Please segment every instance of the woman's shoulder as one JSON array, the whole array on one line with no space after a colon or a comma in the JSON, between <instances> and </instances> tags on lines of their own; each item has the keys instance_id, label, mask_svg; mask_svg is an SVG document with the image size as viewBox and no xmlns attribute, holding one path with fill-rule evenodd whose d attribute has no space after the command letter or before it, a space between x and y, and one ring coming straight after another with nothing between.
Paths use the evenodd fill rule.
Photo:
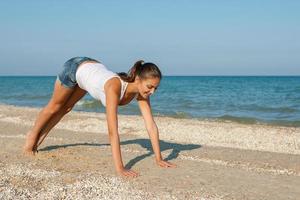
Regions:
<instances>
[{"instance_id":1,"label":"woman's shoulder","mask_svg":"<svg viewBox=\"0 0 300 200\"><path fill-rule=\"evenodd\" d=\"M113 91L119 93L120 93L121 83L118 77L113 77L108 80L106 82L104 86L104 90L106 91L110 90L108 91Z\"/></svg>"}]
</instances>

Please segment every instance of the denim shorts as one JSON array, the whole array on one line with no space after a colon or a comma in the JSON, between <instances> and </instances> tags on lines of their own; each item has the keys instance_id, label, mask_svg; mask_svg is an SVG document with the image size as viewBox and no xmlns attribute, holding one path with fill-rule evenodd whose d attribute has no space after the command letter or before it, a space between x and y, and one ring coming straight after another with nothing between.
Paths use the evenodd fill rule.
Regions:
<instances>
[{"instance_id":1,"label":"denim shorts","mask_svg":"<svg viewBox=\"0 0 300 200\"><path fill-rule=\"evenodd\" d=\"M85 57L73 57L64 63L62 71L58 74L57 79L62 83L60 84L68 88L72 88L76 86L77 83L76 78L76 73L78 66L82 63L86 61L92 61L100 63L96 60L91 58Z\"/></svg>"}]
</instances>

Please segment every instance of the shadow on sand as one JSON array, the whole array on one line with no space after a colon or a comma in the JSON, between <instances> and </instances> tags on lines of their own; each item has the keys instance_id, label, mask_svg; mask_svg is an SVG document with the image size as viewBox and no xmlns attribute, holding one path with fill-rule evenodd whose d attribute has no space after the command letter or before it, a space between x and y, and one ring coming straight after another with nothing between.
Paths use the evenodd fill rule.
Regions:
<instances>
[{"instance_id":1,"label":"shadow on sand","mask_svg":"<svg viewBox=\"0 0 300 200\"><path fill-rule=\"evenodd\" d=\"M162 140L160 140L160 148L161 152L169 150L173 150L171 152L164 160L168 161L171 160L176 159L181 151L189 151L194 149L201 148L201 145L193 144L182 144L166 142ZM151 144L150 140L148 139L136 139L132 140L122 141L121 144L122 145L138 144L139 145L143 148L148 151L148 153L138 156L135 158L130 160L125 166L128 169L135 165L138 162L154 154ZM55 145L48 146L38 150L41 151L50 151L61 148L65 148L79 146L94 146L98 147L103 146L109 146L110 144L87 143L86 143L74 143L76 144Z\"/></svg>"}]
</instances>

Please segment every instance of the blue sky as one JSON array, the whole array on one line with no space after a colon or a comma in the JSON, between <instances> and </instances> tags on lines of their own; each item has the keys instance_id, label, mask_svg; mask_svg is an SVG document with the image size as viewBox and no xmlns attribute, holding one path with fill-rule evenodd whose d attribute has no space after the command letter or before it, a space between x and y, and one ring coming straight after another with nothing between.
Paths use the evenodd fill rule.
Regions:
<instances>
[{"instance_id":1,"label":"blue sky","mask_svg":"<svg viewBox=\"0 0 300 200\"><path fill-rule=\"evenodd\" d=\"M21 1L11 0L9 1L0 1L0 75L56 75L65 61L74 56L87 56L101 60L112 71L127 71L137 59L141 59L158 64L164 75L300 75L300 1L292 0L263 0L259 1L209 0L205 1L153 0L103 1L49 0Z\"/></svg>"}]
</instances>

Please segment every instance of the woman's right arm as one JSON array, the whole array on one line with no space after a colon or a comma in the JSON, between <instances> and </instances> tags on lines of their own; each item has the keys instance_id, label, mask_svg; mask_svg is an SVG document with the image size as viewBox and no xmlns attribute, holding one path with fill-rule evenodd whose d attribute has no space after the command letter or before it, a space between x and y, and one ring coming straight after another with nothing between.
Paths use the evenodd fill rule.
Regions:
<instances>
[{"instance_id":1,"label":"woman's right arm","mask_svg":"<svg viewBox=\"0 0 300 200\"><path fill-rule=\"evenodd\" d=\"M129 170L125 169L123 164L120 147L120 142L118 130L118 121L117 114L119 101L120 93L120 89L121 85L119 80L116 80L112 79L107 83L105 87L106 99L106 115L108 127L109 137L110 143L111 143L113 159L116 171L121 175L125 176L134 177L138 175L137 173L131 170Z\"/></svg>"}]
</instances>

